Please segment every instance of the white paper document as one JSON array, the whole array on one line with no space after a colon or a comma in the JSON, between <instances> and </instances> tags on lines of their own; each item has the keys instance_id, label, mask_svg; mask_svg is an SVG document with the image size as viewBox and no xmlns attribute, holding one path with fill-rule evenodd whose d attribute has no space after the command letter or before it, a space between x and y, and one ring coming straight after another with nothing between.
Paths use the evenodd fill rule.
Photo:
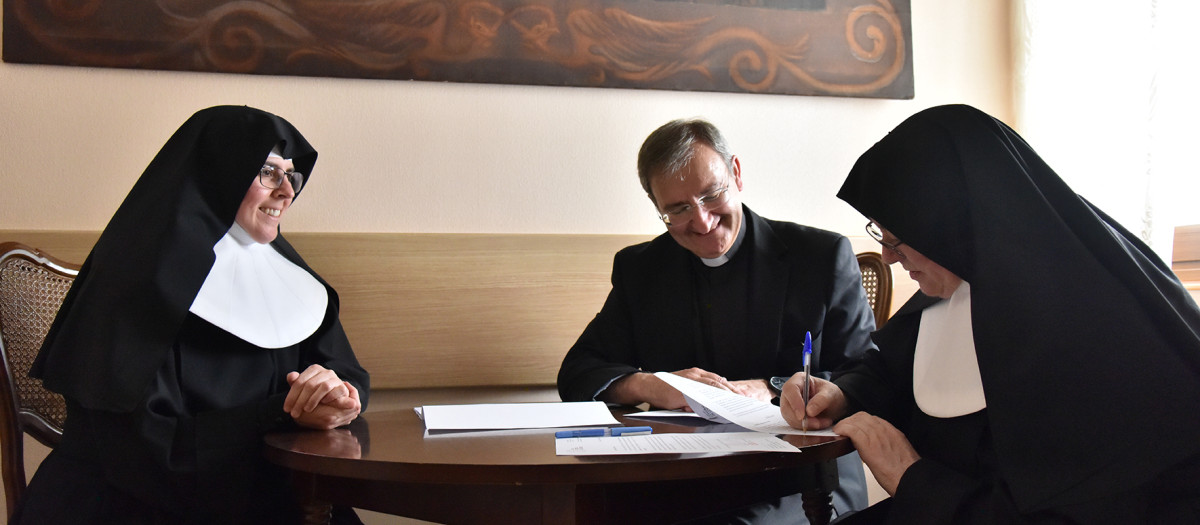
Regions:
<instances>
[{"instance_id":1,"label":"white paper document","mask_svg":"<svg viewBox=\"0 0 1200 525\"><path fill-rule=\"evenodd\" d=\"M617 421L603 402L594 401L588 402L530 403L451 405L435 405L416 407L416 413L423 419L427 430L485 430L617 425Z\"/></svg>"},{"instance_id":2,"label":"white paper document","mask_svg":"<svg viewBox=\"0 0 1200 525\"><path fill-rule=\"evenodd\" d=\"M792 427L784 420L779 407L767 402L737 394L688 379L666 372L659 372L654 374L683 394L694 412L710 420L720 422L730 422L750 430L772 434L808 435L813 436L836 436L830 429L803 431Z\"/></svg>"},{"instance_id":3,"label":"white paper document","mask_svg":"<svg viewBox=\"0 0 1200 525\"><path fill-rule=\"evenodd\" d=\"M627 414L626 417L649 419L656 419L660 418L668 420L673 419L706 419L702 416L692 411L678 410L652 410Z\"/></svg>"},{"instance_id":4,"label":"white paper document","mask_svg":"<svg viewBox=\"0 0 1200 525\"><path fill-rule=\"evenodd\" d=\"M634 436L606 437L556 438L556 455L610 455L676 453L721 453L758 451L773 452L801 452L798 448L775 436L757 432L739 432L735 433L670 433Z\"/></svg>"}]
</instances>

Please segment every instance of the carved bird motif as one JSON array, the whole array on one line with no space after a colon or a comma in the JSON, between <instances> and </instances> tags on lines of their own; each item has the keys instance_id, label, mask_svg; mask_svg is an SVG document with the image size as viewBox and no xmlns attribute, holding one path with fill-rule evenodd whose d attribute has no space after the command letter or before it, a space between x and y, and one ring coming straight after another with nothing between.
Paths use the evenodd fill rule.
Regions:
<instances>
[{"instance_id":1,"label":"carved bird motif","mask_svg":"<svg viewBox=\"0 0 1200 525\"><path fill-rule=\"evenodd\" d=\"M559 62L568 67L593 66L602 82L605 69L621 78L633 80L649 80L667 77L689 69L710 78L710 72L693 51L704 39L706 32L701 30L712 18L707 18L679 21L657 21L639 17L617 8L607 8L600 12L583 9L572 11L565 19L571 41L570 53L559 58Z\"/></svg>"},{"instance_id":2,"label":"carved bird motif","mask_svg":"<svg viewBox=\"0 0 1200 525\"><path fill-rule=\"evenodd\" d=\"M503 19L503 11L485 2L470 2L453 12L446 0L421 0L402 2L391 0L355 0L332 2L324 0L296 0L296 13L303 13L305 23L321 38L313 53L325 53L363 67L383 70L406 66L413 68L418 75L427 74L427 64L467 61L483 56L496 34L496 29Z\"/></svg>"}]
</instances>

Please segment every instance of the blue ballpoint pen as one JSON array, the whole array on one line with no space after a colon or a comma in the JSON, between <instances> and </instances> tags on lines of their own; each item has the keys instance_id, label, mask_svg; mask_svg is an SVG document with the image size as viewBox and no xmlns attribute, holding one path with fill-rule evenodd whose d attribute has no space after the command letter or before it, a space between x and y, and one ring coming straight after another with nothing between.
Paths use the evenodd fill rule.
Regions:
<instances>
[{"instance_id":1,"label":"blue ballpoint pen","mask_svg":"<svg viewBox=\"0 0 1200 525\"><path fill-rule=\"evenodd\" d=\"M569 438L592 437L600 437L606 435L606 428L589 428L587 429L565 430L556 432L555 434L556 438Z\"/></svg>"},{"instance_id":2,"label":"blue ballpoint pen","mask_svg":"<svg viewBox=\"0 0 1200 525\"><path fill-rule=\"evenodd\" d=\"M633 427L615 427L611 429L611 436L622 436L645 435L651 434L653 431L652 427L646 426L637 426Z\"/></svg>"},{"instance_id":3,"label":"blue ballpoint pen","mask_svg":"<svg viewBox=\"0 0 1200 525\"><path fill-rule=\"evenodd\" d=\"M603 437L607 435L616 436L626 436L651 434L653 429L648 426L638 426L636 427L591 428L584 429L564 430L555 432L555 438Z\"/></svg>"},{"instance_id":4,"label":"blue ballpoint pen","mask_svg":"<svg viewBox=\"0 0 1200 525\"><path fill-rule=\"evenodd\" d=\"M812 347L811 332L806 331L803 355L803 363L804 381L802 393L802 398L804 402L804 414L802 418L802 431L807 431L807 405L810 395L810 384L811 362Z\"/></svg>"}]
</instances>

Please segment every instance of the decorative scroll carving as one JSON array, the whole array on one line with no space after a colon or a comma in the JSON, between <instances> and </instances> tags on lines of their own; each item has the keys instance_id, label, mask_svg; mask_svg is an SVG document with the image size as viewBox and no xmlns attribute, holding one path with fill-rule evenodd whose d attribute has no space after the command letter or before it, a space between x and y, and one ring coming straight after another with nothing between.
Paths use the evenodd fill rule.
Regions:
<instances>
[{"instance_id":1,"label":"decorative scroll carving","mask_svg":"<svg viewBox=\"0 0 1200 525\"><path fill-rule=\"evenodd\" d=\"M4 61L25 63L264 74L601 87L899 98L913 97L909 0L783 0L780 7L745 6L746 1L574 0L163 0L131 2L126 0L4 0Z\"/></svg>"}]
</instances>

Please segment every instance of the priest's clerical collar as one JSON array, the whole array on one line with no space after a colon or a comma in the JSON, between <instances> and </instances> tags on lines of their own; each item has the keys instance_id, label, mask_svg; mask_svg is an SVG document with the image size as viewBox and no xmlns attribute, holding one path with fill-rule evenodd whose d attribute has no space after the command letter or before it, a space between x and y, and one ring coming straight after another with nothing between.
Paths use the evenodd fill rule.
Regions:
<instances>
[{"instance_id":1,"label":"priest's clerical collar","mask_svg":"<svg viewBox=\"0 0 1200 525\"><path fill-rule=\"evenodd\" d=\"M715 258L700 258L701 262L708 267L718 267L723 265L733 258L742 244L746 234L747 225L744 218L733 243L725 253Z\"/></svg>"},{"instance_id":2,"label":"priest's clerical collar","mask_svg":"<svg viewBox=\"0 0 1200 525\"><path fill-rule=\"evenodd\" d=\"M329 298L326 288L307 271L288 260L268 244L258 244L236 221L228 232L213 248L216 257L211 269L189 310L214 325L250 343L263 348L282 348L299 343L315 332L324 319Z\"/></svg>"}]
</instances>

